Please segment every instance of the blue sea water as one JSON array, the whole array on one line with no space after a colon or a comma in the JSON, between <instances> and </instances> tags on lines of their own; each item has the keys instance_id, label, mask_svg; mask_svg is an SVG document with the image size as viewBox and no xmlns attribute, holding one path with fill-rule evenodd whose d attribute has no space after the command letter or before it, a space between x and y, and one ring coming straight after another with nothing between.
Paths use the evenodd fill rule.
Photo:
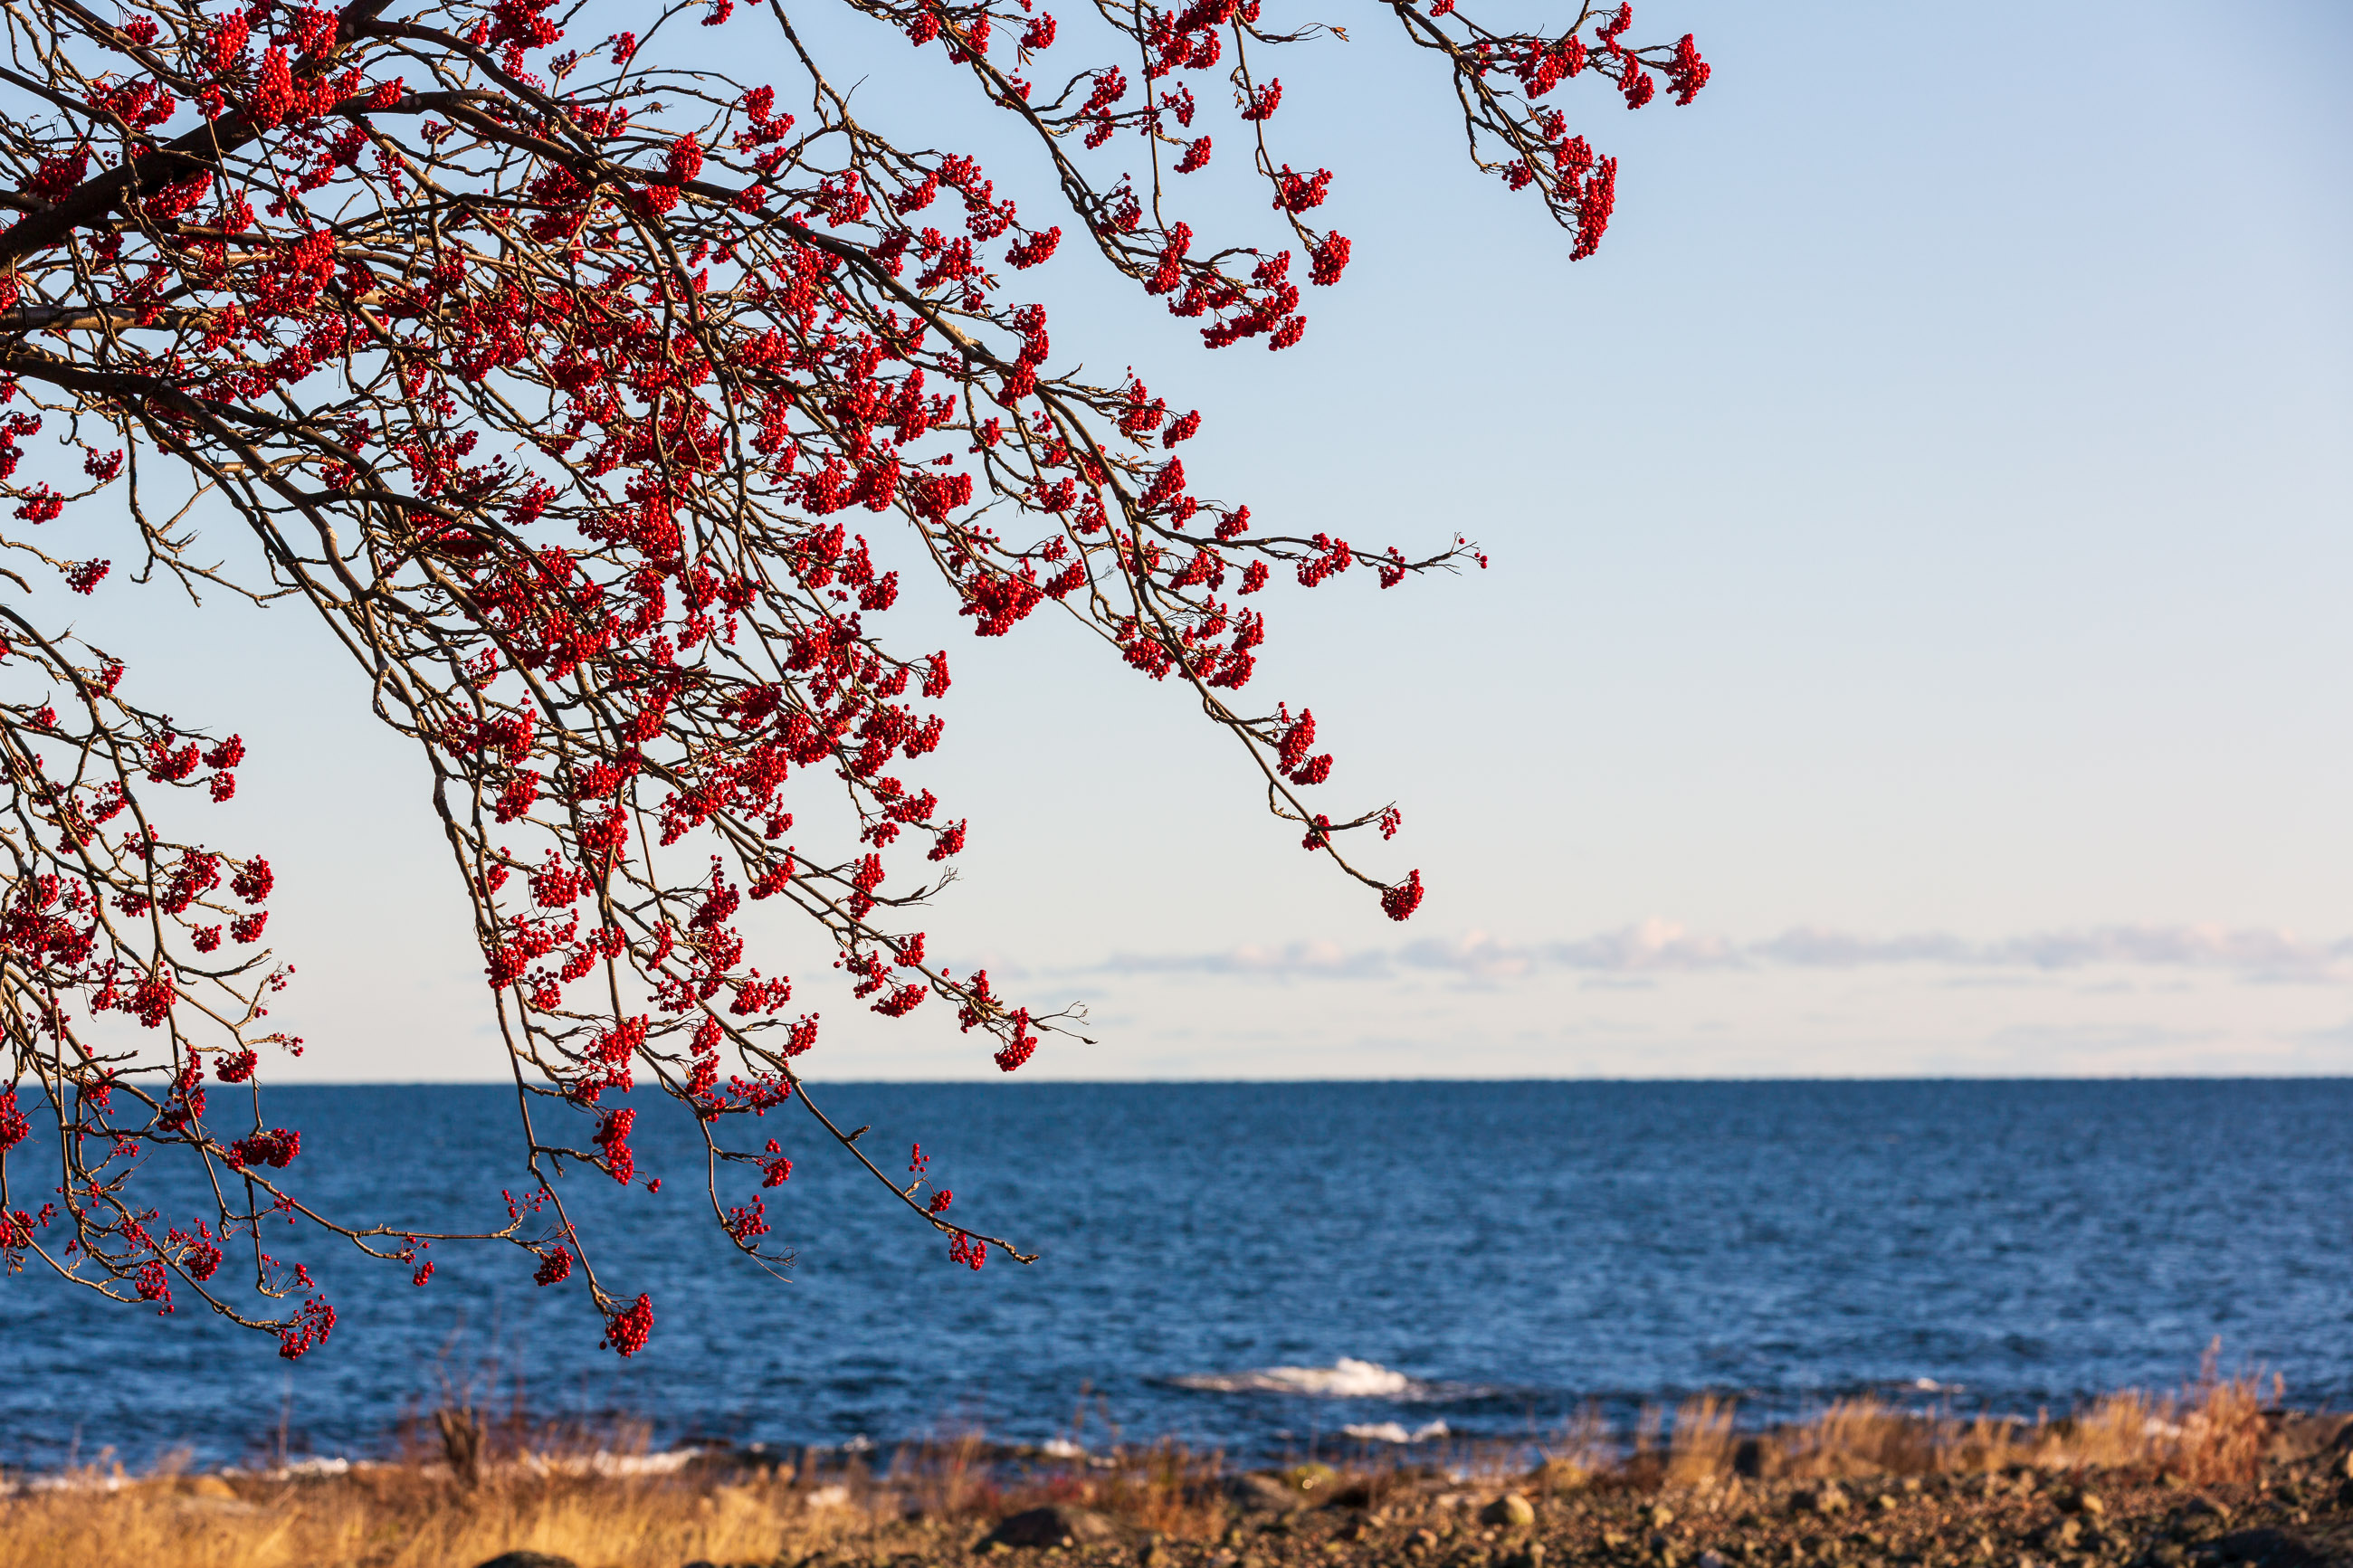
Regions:
<instances>
[{"instance_id":1,"label":"blue sea water","mask_svg":"<svg viewBox=\"0 0 2353 1568\"><path fill-rule=\"evenodd\" d=\"M528 1257L509 1247L438 1247L429 1285L290 1231L271 1249L309 1262L341 1314L331 1341L294 1364L186 1300L174 1316L110 1304L31 1271L0 1281L0 1465L39 1470L111 1448L134 1467L182 1445L206 1464L249 1460L264 1447L358 1456L381 1449L399 1415L492 1365L543 1414L644 1416L660 1443L879 1444L973 1427L1010 1442L1068 1436L1176 1437L1252 1458L1345 1443L1346 1428L1511 1437L1544 1432L1591 1403L1619 1422L1700 1390L1736 1395L1749 1424L1872 1392L1905 1405L2031 1413L2123 1386L2176 1386L2219 1334L2225 1367L2276 1370L2293 1404L2353 1405L2353 1081L830 1085L821 1102L892 1166L920 1139L958 1215L1043 1254L1038 1264L967 1270L786 1107L766 1119L797 1167L767 1197L773 1237L798 1250L789 1283L764 1275L714 1237L691 1125L648 1109L636 1139L641 1174L668 1178L658 1197L583 1173L565 1182L609 1283L655 1299L652 1342L628 1363L597 1348L599 1327L577 1287L534 1288ZM497 1220L501 1184L521 1185L510 1089L353 1086L270 1090L269 1120L303 1131L302 1193L322 1209L432 1228ZM166 1211L193 1195L159 1178L149 1193ZM32 1177L29 1143L11 1160L22 1203Z\"/></svg>"}]
</instances>

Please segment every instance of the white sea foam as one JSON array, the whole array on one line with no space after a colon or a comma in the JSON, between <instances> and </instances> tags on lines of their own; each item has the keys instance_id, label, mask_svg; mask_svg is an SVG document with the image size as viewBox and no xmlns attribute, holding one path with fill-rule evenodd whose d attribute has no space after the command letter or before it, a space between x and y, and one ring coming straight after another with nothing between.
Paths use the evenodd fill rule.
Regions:
<instances>
[{"instance_id":1,"label":"white sea foam","mask_svg":"<svg viewBox=\"0 0 2353 1568\"><path fill-rule=\"evenodd\" d=\"M1406 1374L1366 1361L1343 1357L1328 1367L1273 1366L1230 1373L1201 1373L1173 1376L1166 1381L1176 1386L1207 1392L1288 1394L1329 1398L1377 1398L1408 1399L1429 1396L1429 1388Z\"/></svg>"},{"instance_id":2,"label":"white sea foam","mask_svg":"<svg viewBox=\"0 0 2353 1568\"><path fill-rule=\"evenodd\" d=\"M0 1496L13 1495L19 1490L29 1492L116 1491L133 1482L117 1467L105 1472L90 1469L70 1471L59 1474L33 1476L20 1482L0 1479Z\"/></svg>"},{"instance_id":3,"label":"white sea foam","mask_svg":"<svg viewBox=\"0 0 2353 1568\"><path fill-rule=\"evenodd\" d=\"M1434 1420L1410 1431L1398 1422L1350 1425L1343 1428L1345 1436L1368 1442L1383 1442L1403 1445L1445 1437L1451 1434L1443 1420Z\"/></svg>"},{"instance_id":4,"label":"white sea foam","mask_svg":"<svg viewBox=\"0 0 2353 1568\"><path fill-rule=\"evenodd\" d=\"M272 1480L343 1476L355 1470L376 1468L363 1462L357 1465L345 1457L312 1457L293 1460L282 1465L249 1470L236 1466L223 1467L213 1473L224 1478L251 1477Z\"/></svg>"},{"instance_id":5,"label":"white sea foam","mask_svg":"<svg viewBox=\"0 0 2353 1568\"><path fill-rule=\"evenodd\" d=\"M535 1473L607 1478L677 1474L703 1451L694 1447L651 1454L618 1454L604 1450L583 1454L543 1455L527 1452L519 1457L518 1465Z\"/></svg>"}]
</instances>

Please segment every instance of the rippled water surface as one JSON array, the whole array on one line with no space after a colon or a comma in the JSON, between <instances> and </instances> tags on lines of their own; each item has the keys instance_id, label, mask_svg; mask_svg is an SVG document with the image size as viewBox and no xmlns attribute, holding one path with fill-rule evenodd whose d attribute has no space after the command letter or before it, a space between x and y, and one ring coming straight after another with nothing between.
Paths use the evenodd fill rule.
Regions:
<instances>
[{"instance_id":1,"label":"rippled water surface","mask_svg":"<svg viewBox=\"0 0 2353 1568\"><path fill-rule=\"evenodd\" d=\"M0 1464L47 1468L110 1446L136 1465L182 1443L213 1464L274 1448L355 1455L381 1447L402 1411L492 1361L542 1411L643 1415L660 1439L881 1444L957 1426L1029 1441L1065 1433L1083 1403L1091 1434L1174 1435L1244 1454L1301 1449L1345 1432L1525 1435L1595 1401L1617 1416L1701 1389L1736 1394L1753 1421L1867 1390L1914 1402L2030 1412L2126 1384L2177 1384L2216 1334L2228 1364L2275 1368L2295 1403L2353 1405L2353 1082L832 1086L827 1108L892 1158L920 1138L958 1213L1044 1254L1035 1266L965 1270L806 1135L797 1107L769 1114L796 1171L768 1199L775 1237L798 1248L790 1283L778 1283L712 1241L690 1127L647 1113L637 1138L640 1173L669 1177L661 1195L627 1198L597 1174L567 1179L608 1280L655 1298L653 1342L629 1363L596 1348L598 1328L577 1289L535 1289L522 1253L438 1247L429 1286L288 1234L273 1250L309 1261L342 1314L331 1342L299 1363L187 1306L172 1318L108 1304L28 1272L0 1283ZM302 1129L304 1194L325 1208L437 1228L496 1217L499 1184L515 1182L511 1089L408 1087L274 1090L269 1119ZM34 1177L26 1146L12 1163L22 1203Z\"/></svg>"}]
</instances>

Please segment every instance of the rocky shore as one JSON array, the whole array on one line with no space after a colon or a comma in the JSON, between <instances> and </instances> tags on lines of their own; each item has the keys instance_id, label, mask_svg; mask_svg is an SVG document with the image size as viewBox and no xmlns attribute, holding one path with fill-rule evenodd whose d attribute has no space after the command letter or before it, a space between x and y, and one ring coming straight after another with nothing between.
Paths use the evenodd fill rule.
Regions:
<instances>
[{"instance_id":1,"label":"rocky shore","mask_svg":"<svg viewBox=\"0 0 2353 1568\"><path fill-rule=\"evenodd\" d=\"M2272 1467L2255 1484L2190 1489L2177 1480L2046 1475L2028 1468L1968 1477L1875 1478L1800 1484L1738 1481L1683 1491L1594 1490L1549 1495L1533 1487L1489 1496L1431 1486L1396 1489L1383 1500L1338 1494L1321 1507L1278 1508L1273 1496L1283 1478L1244 1478L1254 1507L1211 1542L1124 1538L1113 1521L1082 1509L1051 1506L1009 1519L973 1545L989 1555L1039 1550L1049 1563L1101 1568L1746 1568L1787 1564L2091 1568L2105 1564L2176 1568L2237 1563L2282 1568L2353 1562L2353 1447ZM923 1550L913 1536L805 1560L796 1568L874 1568L912 1556L929 1562L954 1555L950 1542Z\"/></svg>"},{"instance_id":2,"label":"rocky shore","mask_svg":"<svg viewBox=\"0 0 2353 1568\"><path fill-rule=\"evenodd\" d=\"M526 1451L463 1468L440 1458L311 1466L271 1474L125 1476L93 1472L17 1484L0 1499L0 1568L2353 1568L2353 1417L2283 1415L2227 1389L2168 1405L2122 1402L2063 1421L1989 1426L1846 1406L1803 1426L1741 1437L1705 1408L1686 1409L1672 1442L1550 1460L1535 1469L1459 1450L1441 1467L1372 1456L1342 1469L1318 1464L1239 1474L1173 1446L1096 1457L996 1451L976 1441L900 1454L879 1477L856 1461L724 1452L626 1457Z\"/></svg>"},{"instance_id":3,"label":"rocky shore","mask_svg":"<svg viewBox=\"0 0 2353 1568\"><path fill-rule=\"evenodd\" d=\"M1320 1466L1219 1478L1207 1516L1224 1521L1204 1539L1187 1539L1136 1525L1098 1508L1056 1502L1019 1510L988 1525L937 1517L882 1518L772 1560L773 1568L955 1568L976 1562L1041 1568L2316 1568L2353 1564L2353 1420L2313 1420L2278 1434L2251 1480L2195 1485L2171 1473L2052 1472L2024 1465L1972 1474L1779 1480L1730 1476L1692 1487L1649 1489L1611 1478L1540 1471L1500 1490L1404 1472L1354 1478ZM516 1553L484 1568L576 1568L562 1559ZM738 1568L704 1561L682 1568Z\"/></svg>"}]
</instances>

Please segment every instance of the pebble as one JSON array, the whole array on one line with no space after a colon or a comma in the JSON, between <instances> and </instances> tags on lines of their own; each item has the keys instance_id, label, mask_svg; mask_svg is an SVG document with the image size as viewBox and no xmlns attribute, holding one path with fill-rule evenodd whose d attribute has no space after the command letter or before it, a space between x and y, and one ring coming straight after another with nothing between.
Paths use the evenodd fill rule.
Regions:
<instances>
[{"instance_id":1,"label":"pebble","mask_svg":"<svg viewBox=\"0 0 2353 1568\"><path fill-rule=\"evenodd\" d=\"M1500 1497L1481 1511L1480 1519L1484 1523L1513 1528L1525 1528L1534 1523L1535 1518L1533 1506L1525 1496L1514 1491Z\"/></svg>"}]
</instances>

